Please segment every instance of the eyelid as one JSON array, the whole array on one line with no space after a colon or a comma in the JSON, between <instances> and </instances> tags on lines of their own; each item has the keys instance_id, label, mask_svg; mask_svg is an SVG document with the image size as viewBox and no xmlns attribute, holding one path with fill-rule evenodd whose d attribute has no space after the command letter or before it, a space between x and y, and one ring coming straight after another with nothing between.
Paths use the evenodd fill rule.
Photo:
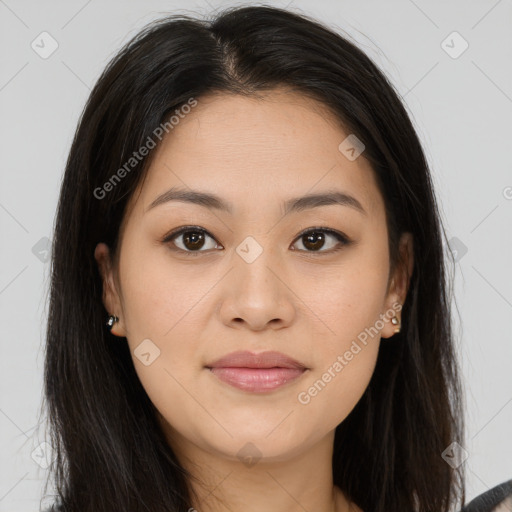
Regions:
<instances>
[{"instance_id":1,"label":"eyelid","mask_svg":"<svg viewBox=\"0 0 512 512\"><path fill-rule=\"evenodd\" d=\"M191 225L182 226L173 230L165 235L164 236L161 241L165 243L169 242L172 238L183 233L184 232L196 230L202 232L207 235L214 239L216 238L210 233L206 229L199 226Z\"/></svg>"},{"instance_id":2,"label":"eyelid","mask_svg":"<svg viewBox=\"0 0 512 512\"><path fill-rule=\"evenodd\" d=\"M347 243L351 242L350 241L349 237L343 233L332 228L325 227L321 226L313 226L305 229L298 234L294 240L296 240L302 236L310 232L318 232L320 231L325 233L330 234L341 239Z\"/></svg>"}]
</instances>

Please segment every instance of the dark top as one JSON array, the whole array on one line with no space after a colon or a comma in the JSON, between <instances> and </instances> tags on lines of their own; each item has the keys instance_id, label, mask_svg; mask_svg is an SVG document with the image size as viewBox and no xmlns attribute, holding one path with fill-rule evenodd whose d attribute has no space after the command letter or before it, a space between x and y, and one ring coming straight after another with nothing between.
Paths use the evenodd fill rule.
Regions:
<instances>
[{"instance_id":1,"label":"dark top","mask_svg":"<svg viewBox=\"0 0 512 512\"><path fill-rule=\"evenodd\" d=\"M496 486L476 497L465 506L460 512L512 512L512 479Z\"/></svg>"},{"instance_id":2,"label":"dark top","mask_svg":"<svg viewBox=\"0 0 512 512\"><path fill-rule=\"evenodd\" d=\"M476 497L460 510L460 512L512 512L512 479L511 479L490 489ZM60 512L60 507L54 506L42 512Z\"/></svg>"}]
</instances>

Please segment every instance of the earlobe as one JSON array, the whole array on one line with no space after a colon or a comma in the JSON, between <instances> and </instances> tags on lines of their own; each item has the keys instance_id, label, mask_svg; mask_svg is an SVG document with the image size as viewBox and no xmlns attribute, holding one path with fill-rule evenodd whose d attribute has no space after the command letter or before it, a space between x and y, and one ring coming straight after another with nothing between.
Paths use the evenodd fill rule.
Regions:
<instances>
[{"instance_id":1,"label":"earlobe","mask_svg":"<svg viewBox=\"0 0 512 512\"><path fill-rule=\"evenodd\" d=\"M382 338L390 338L401 331L402 325L401 311L406 299L410 284L410 279L412 275L414 264L413 241L412 233L402 233L399 246L400 258L395 274L392 279L387 304L389 309L393 312L391 318L388 318L388 322L383 329L381 335Z\"/></svg>"},{"instance_id":2,"label":"earlobe","mask_svg":"<svg viewBox=\"0 0 512 512\"><path fill-rule=\"evenodd\" d=\"M101 276L103 289L102 297L104 306L109 316L106 322L106 326L112 334L122 337L125 336L120 320L120 317L122 313L120 300L116 289L110 252L109 247L104 243L98 243L95 249L94 256L97 262L100 276Z\"/></svg>"},{"instance_id":3,"label":"earlobe","mask_svg":"<svg viewBox=\"0 0 512 512\"><path fill-rule=\"evenodd\" d=\"M393 316L391 319L391 323L395 326L395 330L394 333L399 333L401 329L401 323L398 317L399 316Z\"/></svg>"},{"instance_id":4,"label":"earlobe","mask_svg":"<svg viewBox=\"0 0 512 512\"><path fill-rule=\"evenodd\" d=\"M393 308L389 308L384 315L385 320L385 324L381 332L381 338L390 338L401 331L402 326L401 315L402 304L396 300L391 307Z\"/></svg>"}]
</instances>

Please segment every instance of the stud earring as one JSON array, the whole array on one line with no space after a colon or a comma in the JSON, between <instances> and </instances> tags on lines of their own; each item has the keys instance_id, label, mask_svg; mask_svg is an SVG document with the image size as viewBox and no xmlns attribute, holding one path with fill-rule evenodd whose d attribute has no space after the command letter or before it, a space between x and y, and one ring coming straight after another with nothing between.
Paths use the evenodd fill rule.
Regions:
<instances>
[{"instance_id":1,"label":"stud earring","mask_svg":"<svg viewBox=\"0 0 512 512\"><path fill-rule=\"evenodd\" d=\"M398 326L395 330L394 332L397 333L399 333L401 329L400 324L400 322L398 318L396 317L392 317L391 319L391 323L394 325Z\"/></svg>"},{"instance_id":2,"label":"stud earring","mask_svg":"<svg viewBox=\"0 0 512 512\"><path fill-rule=\"evenodd\" d=\"M119 319L117 316L113 315L109 315L106 325L108 326L109 330L111 330L114 324L115 323L119 321Z\"/></svg>"}]
</instances>

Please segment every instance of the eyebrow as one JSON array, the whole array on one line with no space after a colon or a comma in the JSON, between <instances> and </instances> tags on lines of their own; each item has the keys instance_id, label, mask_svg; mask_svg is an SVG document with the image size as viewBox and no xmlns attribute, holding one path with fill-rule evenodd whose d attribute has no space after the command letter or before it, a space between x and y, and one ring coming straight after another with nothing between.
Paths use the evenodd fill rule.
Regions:
<instances>
[{"instance_id":1,"label":"eyebrow","mask_svg":"<svg viewBox=\"0 0 512 512\"><path fill-rule=\"evenodd\" d=\"M287 215L292 212L297 212L328 205L337 205L346 206L354 209L367 216L367 214L361 203L354 197L346 193L334 190L329 190L321 193L310 194L300 197L289 199L283 203L283 215ZM199 205L208 208L226 212L232 214L233 210L231 203L225 201L218 196L210 193L173 187L155 198L149 206L146 211L148 211L162 204L172 201L176 201Z\"/></svg>"}]
</instances>

